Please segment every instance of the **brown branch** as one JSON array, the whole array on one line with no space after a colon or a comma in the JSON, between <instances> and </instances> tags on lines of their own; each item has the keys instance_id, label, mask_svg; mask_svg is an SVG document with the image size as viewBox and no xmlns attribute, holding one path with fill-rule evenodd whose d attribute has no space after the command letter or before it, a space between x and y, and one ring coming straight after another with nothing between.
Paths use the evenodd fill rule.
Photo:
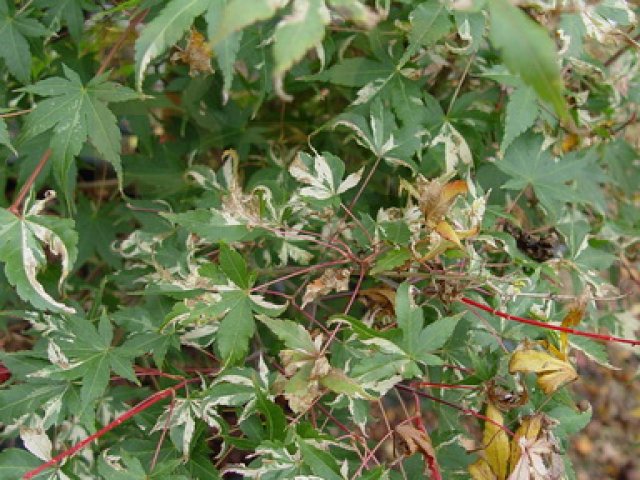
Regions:
<instances>
[{"instance_id":1,"label":"brown branch","mask_svg":"<svg viewBox=\"0 0 640 480\"><path fill-rule=\"evenodd\" d=\"M96 73L96 76L101 75L106 69L116 54L121 48L130 32L134 31L138 24L142 23L148 12L148 8L139 12L132 17L126 29L122 33L119 38L109 51L102 61Z\"/></svg>"},{"instance_id":2,"label":"brown branch","mask_svg":"<svg viewBox=\"0 0 640 480\"><path fill-rule=\"evenodd\" d=\"M625 37L627 43L617 51L608 59L604 63L604 67L608 67L616 61L617 61L619 57L623 55L630 46L636 46L636 42L640 41L640 33L631 39Z\"/></svg>"},{"instance_id":3,"label":"brown branch","mask_svg":"<svg viewBox=\"0 0 640 480\"><path fill-rule=\"evenodd\" d=\"M27 195L38 176L46 164L52 152L52 151L49 147L43 154L38 163L28 178L23 185L18 195L8 210L16 216L20 217L20 210L22 203Z\"/></svg>"}]
</instances>

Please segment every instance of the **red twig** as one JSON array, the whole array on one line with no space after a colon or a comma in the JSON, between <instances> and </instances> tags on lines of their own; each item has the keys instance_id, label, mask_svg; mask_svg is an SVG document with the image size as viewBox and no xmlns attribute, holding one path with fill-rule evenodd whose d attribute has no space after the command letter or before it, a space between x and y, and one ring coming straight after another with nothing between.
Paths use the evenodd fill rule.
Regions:
<instances>
[{"instance_id":1,"label":"red twig","mask_svg":"<svg viewBox=\"0 0 640 480\"><path fill-rule=\"evenodd\" d=\"M99 438L137 414L142 412L161 400L174 394L174 392L183 388L189 383L201 380L197 378L193 379L185 380L174 386L157 392L146 399L139 403L107 425L95 433L54 457L49 461L26 473L22 478L28 480L33 478L45 470L55 465L65 458L73 455L95 440Z\"/></svg>"},{"instance_id":2,"label":"red twig","mask_svg":"<svg viewBox=\"0 0 640 480\"><path fill-rule=\"evenodd\" d=\"M558 331L594 339L604 341L624 343L634 346L640 345L640 340L629 339L608 335L582 331L571 328L555 325L531 319L521 317L509 314L492 308L488 306L465 297L461 297L460 302L475 307L502 318L551 330Z\"/></svg>"}]
</instances>

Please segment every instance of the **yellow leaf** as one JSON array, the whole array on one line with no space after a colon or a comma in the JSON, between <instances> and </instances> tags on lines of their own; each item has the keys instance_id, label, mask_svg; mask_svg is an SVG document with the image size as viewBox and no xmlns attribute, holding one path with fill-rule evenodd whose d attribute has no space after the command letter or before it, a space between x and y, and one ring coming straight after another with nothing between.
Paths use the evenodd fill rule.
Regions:
<instances>
[{"instance_id":1,"label":"yellow leaf","mask_svg":"<svg viewBox=\"0 0 640 480\"><path fill-rule=\"evenodd\" d=\"M445 239L456 244L459 248L463 248L459 238L457 234L453 229L449 223L442 219L437 225L435 229L437 233L441 235Z\"/></svg>"},{"instance_id":2,"label":"yellow leaf","mask_svg":"<svg viewBox=\"0 0 640 480\"><path fill-rule=\"evenodd\" d=\"M468 466L468 470L470 475L473 480L496 480L497 478L484 458L480 458L480 459L473 463Z\"/></svg>"},{"instance_id":3,"label":"yellow leaf","mask_svg":"<svg viewBox=\"0 0 640 480\"><path fill-rule=\"evenodd\" d=\"M508 473L508 465L510 453L509 439L505 431L495 424L503 425L504 421L502 414L493 404L489 403L485 415L496 423L487 421L484 426L483 441L486 460L498 480L505 480Z\"/></svg>"},{"instance_id":4,"label":"yellow leaf","mask_svg":"<svg viewBox=\"0 0 640 480\"><path fill-rule=\"evenodd\" d=\"M563 319L562 326L567 327L575 327L580 323L584 316L586 309L587 298L585 293L581 297L569 306L569 310L567 314ZM563 331L560 335L562 358L566 360L568 355L568 334Z\"/></svg>"},{"instance_id":5,"label":"yellow leaf","mask_svg":"<svg viewBox=\"0 0 640 480\"><path fill-rule=\"evenodd\" d=\"M575 380L578 376L572 365L565 361L554 357L548 353L531 349L523 349L515 352L512 356L509 365L509 373L524 372L536 373L538 384L546 394L552 393L565 384Z\"/></svg>"},{"instance_id":6,"label":"yellow leaf","mask_svg":"<svg viewBox=\"0 0 640 480\"><path fill-rule=\"evenodd\" d=\"M524 437L531 442L538 438L542 428L542 415L538 414L524 418L511 441L511 448L510 459L511 471L513 471L519 460L521 455L520 439Z\"/></svg>"},{"instance_id":7,"label":"yellow leaf","mask_svg":"<svg viewBox=\"0 0 640 480\"><path fill-rule=\"evenodd\" d=\"M455 198L455 196L464 194L468 192L467 182L464 180L455 180L457 181L450 182L445 185L442 190L442 196L444 201L449 202Z\"/></svg>"}]
</instances>

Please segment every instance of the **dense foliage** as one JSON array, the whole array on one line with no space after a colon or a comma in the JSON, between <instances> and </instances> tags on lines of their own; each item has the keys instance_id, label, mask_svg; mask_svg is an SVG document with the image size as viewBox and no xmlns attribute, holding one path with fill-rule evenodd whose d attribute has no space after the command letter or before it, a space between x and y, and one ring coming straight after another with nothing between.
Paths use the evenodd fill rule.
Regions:
<instances>
[{"instance_id":1,"label":"dense foliage","mask_svg":"<svg viewBox=\"0 0 640 480\"><path fill-rule=\"evenodd\" d=\"M570 437L590 422L590 406L572 397L568 385L578 377L574 352L607 366L606 342L622 336L633 349L634 325L616 318L626 301L615 286L621 277L637 277L640 223L636 112L640 100L637 11L625 0L512 3L508 0L21 0L0 0L0 150L1 154L0 271L1 372L0 421L4 427L0 478L185 479L343 479L462 478L511 480L575 478L566 451ZM47 468L32 470L61 453Z\"/></svg>"}]
</instances>

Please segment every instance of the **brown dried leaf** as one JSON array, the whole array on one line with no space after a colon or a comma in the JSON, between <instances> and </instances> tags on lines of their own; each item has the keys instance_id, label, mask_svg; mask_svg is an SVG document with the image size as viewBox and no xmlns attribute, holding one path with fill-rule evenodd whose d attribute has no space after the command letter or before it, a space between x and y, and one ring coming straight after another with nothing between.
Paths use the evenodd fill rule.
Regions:
<instances>
[{"instance_id":1,"label":"brown dried leaf","mask_svg":"<svg viewBox=\"0 0 640 480\"><path fill-rule=\"evenodd\" d=\"M326 269L320 277L313 281L307 286L302 299L302 303L301 307L303 308L308 304L320 297L334 290L337 292L349 290L350 269Z\"/></svg>"},{"instance_id":2,"label":"brown dried leaf","mask_svg":"<svg viewBox=\"0 0 640 480\"><path fill-rule=\"evenodd\" d=\"M192 29L186 48L173 54L171 58L172 61L181 61L190 66L189 76L194 76L198 73L209 73L213 71L211 65L212 50L210 44L200 32Z\"/></svg>"},{"instance_id":3,"label":"brown dried leaf","mask_svg":"<svg viewBox=\"0 0 640 480\"><path fill-rule=\"evenodd\" d=\"M435 449L433 447L431 440L426 431L416 428L416 426L407 423L398 425L395 429L397 433L401 438L407 449L406 456L410 456L418 452L419 452L423 455L426 464L432 472L439 472L439 467L437 460Z\"/></svg>"},{"instance_id":4,"label":"brown dried leaf","mask_svg":"<svg viewBox=\"0 0 640 480\"><path fill-rule=\"evenodd\" d=\"M510 465L514 471L515 467L520 459L521 455L520 439L524 438L529 441L533 441L538 438L542 428L543 414L536 414L536 415L525 417L516 432L511 442Z\"/></svg>"},{"instance_id":5,"label":"brown dried leaf","mask_svg":"<svg viewBox=\"0 0 640 480\"><path fill-rule=\"evenodd\" d=\"M504 420L502 414L494 404L489 403L485 415L494 422L487 421L484 426L483 441L486 460L498 480L505 480L508 473L508 465L510 454L509 439L506 432L495 424L504 425Z\"/></svg>"},{"instance_id":6,"label":"brown dried leaf","mask_svg":"<svg viewBox=\"0 0 640 480\"><path fill-rule=\"evenodd\" d=\"M427 225L433 226L443 219L457 195L463 194L467 192L467 186L465 181L461 180L448 183L443 185L438 179L428 180L420 175L417 180L415 193L421 210L425 218Z\"/></svg>"},{"instance_id":7,"label":"brown dried leaf","mask_svg":"<svg viewBox=\"0 0 640 480\"><path fill-rule=\"evenodd\" d=\"M545 352L531 349L522 349L513 353L509 365L509 373L522 372L536 373L538 384L546 394L550 394L554 392L563 385L569 382L576 380L578 376L572 365Z\"/></svg>"},{"instance_id":8,"label":"brown dried leaf","mask_svg":"<svg viewBox=\"0 0 640 480\"><path fill-rule=\"evenodd\" d=\"M490 381L487 387L487 395L490 403L494 405L504 412L526 404L528 400L528 393L524 384L521 384L521 390L518 392L513 392L500 385L496 384L494 381Z\"/></svg>"}]
</instances>

